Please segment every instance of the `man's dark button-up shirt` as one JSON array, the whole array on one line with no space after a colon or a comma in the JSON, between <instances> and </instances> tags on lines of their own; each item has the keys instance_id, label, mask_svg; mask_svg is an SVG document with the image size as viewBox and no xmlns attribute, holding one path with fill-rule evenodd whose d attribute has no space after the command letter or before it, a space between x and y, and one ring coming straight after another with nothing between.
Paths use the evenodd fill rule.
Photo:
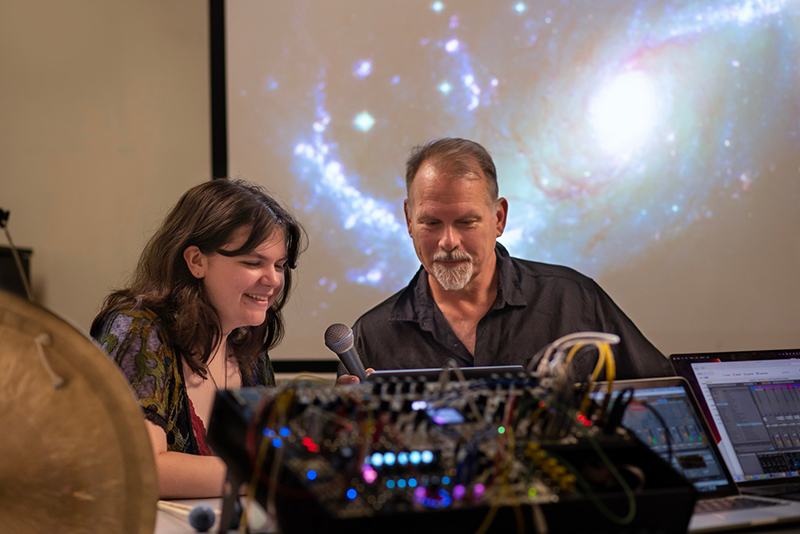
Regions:
<instances>
[{"instance_id":1,"label":"man's dark button-up shirt","mask_svg":"<svg viewBox=\"0 0 800 534\"><path fill-rule=\"evenodd\" d=\"M511 258L505 248L498 244L496 248L498 276L498 288L496 300L477 326L474 358L459 340L432 297L427 273L422 267L406 287L363 315L355 324L356 348L365 366L377 369L404 369L441 367L449 357L461 366L518 365L527 366L538 350L570 332L597 331L617 334L622 341L611 348L615 356L618 378L661 376L672 374L668 361L643 335L633 323L595 282L570 268ZM597 360L597 351L584 350L575 358L576 377L584 377L591 373Z\"/></svg>"}]
</instances>

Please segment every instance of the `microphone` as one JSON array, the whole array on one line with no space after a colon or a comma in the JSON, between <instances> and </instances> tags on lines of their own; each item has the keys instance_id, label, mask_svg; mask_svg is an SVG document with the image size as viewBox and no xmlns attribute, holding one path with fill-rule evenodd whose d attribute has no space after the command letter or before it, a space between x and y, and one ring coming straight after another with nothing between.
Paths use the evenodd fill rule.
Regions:
<instances>
[{"instance_id":1,"label":"microphone","mask_svg":"<svg viewBox=\"0 0 800 534\"><path fill-rule=\"evenodd\" d=\"M357 376L362 382L368 379L362 362L354 347L354 337L351 328L346 325L339 323L335 323L328 327L325 333L325 343L328 348L337 354L347 370L349 374Z\"/></svg>"}]
</instances>

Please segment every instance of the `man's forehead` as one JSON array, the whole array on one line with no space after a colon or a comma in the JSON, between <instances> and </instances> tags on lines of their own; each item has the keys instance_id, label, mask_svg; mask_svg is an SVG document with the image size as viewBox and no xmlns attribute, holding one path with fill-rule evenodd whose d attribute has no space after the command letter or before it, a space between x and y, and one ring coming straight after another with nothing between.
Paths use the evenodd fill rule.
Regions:
<instances>
[{"instance_id":1,"label":"man's forehead","mask_svg":"<svg viewBox=\"0 0 800 534\"><path fill-rule=\"evenodd\" d=\"M420 168L408 192L408 203L413 207L426 200L437 199L447 202L447 197L455 197L462 193L467 197L470 190L477 193L475 200L480 199L481 203L485 204L491 208L494 203L490 193L488 181L485 177L471 172L457 173L443 171L434 166L427 166L423 164Z\"/></svg>"},{"instance_id":2,"label":"man's forehead","mask_svg":"<svg viewBox=\"0 0 800 534\"><path fill-rule=\"evenodd\" d=\"M439 204L435 205L423 205L419 206L413 211L414 219L418 221L439 220L453 221L466 220L483 220L485 217L485 210L478 209L476 206L452 205L446 205Z\"/></svg>"}]
</instances>

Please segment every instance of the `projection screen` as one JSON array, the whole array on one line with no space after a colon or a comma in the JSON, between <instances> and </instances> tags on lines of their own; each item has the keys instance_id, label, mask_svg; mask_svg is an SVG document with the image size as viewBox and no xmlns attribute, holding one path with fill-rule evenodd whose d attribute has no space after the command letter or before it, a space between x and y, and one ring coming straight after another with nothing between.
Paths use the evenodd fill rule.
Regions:
<instances>
[{"instance_id":1,"label":"projection screen","mask_svg":"<svg viewBox=\"0 0 800 534\"><path fill-rule=\"evenodd\" d=\"M403 217L405 157L412 146L443 136L467 137L484 145L495 158L501 194L509 200L508 226L500 240L514 256L570 266L597 280L662 352L799 347L800 339L800 2L784 0L688 1L643 0L469 1L298 0L290 2L228 0L226 10L229 174L261 183L293 209L310 233L310 247L299 263L299 284L286 310L288 333L274 358L335 358L323 345L324 329L333 322L353 323L359 315L404 286L419 266Z\"/></svg>"}]
</instances>

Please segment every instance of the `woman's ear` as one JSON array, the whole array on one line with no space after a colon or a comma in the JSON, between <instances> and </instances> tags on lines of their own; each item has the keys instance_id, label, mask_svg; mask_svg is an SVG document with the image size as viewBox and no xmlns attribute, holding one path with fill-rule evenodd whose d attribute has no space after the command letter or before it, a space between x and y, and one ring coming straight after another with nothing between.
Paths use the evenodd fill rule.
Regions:
<instances>
[{"instance_id":1,"label":"woman's ear","mask_svg":"<svg viewBox=\"0 0 800 534\"><path fill-rule=\"evenodd\" d=\"M183 256L187 264L189 270L195 278L200 279L204 278L206 273L206 257L200 250L198 247L193 245L186 248L183 253Z\"/></svg>"}]
</instances>

